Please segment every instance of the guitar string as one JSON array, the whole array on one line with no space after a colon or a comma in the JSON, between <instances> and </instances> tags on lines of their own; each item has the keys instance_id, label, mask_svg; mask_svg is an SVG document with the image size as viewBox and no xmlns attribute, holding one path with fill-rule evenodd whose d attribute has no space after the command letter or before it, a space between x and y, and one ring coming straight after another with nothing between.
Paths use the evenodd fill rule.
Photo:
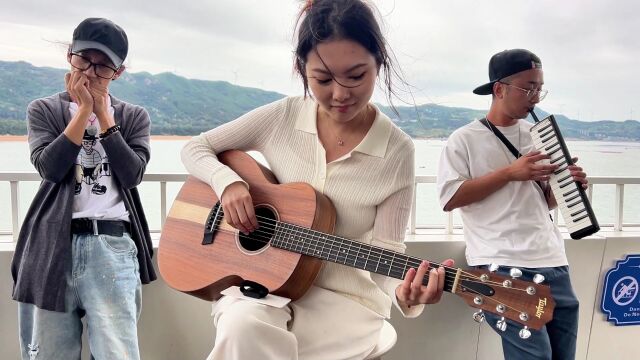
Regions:
<instances>
[{"instance_id":1,"label":"guitar string","mask_svg":"<svg viewBox=\"0 0 640 360\"><path fill-rule=\"evenodd\" d=\"M402 270L402 279L406 274L407 268L399 265L394 265L395 261L388 256L384 254L385 249L378 247L362 243L362 244L367 246L374 250L380 251L375 253L377 256L386 256L391 263L388 274L390 274L391 270ZM290 225L294 228L284 230L292 230L300 234L308 236L310 235L315 236L322 233L312 229L302 228L297 225L276 221L275 223L276 228L279 224ZM455 278L457 272L457 268L449 267L433 262L429 262L428 270L430 270L442 266L445 270L445 280L451 280L451 277ZM499 286L503 286L501 283L492 281L475 281L478 276L460 269L463 276L461 279L480 284L490 284ZM422 260L403 254L398 254L406 257L406 263L407 265L411 264L417 268L420 264ZM270 243L270 235L275 235L276 229L275 227L270 228L266 226L269 229L273 230L273 234L258 229L251 234L254 234L259 231L263 234L269 235L264 237L263 238L262 243ZM342 238L334 235L326 234L328 236L347 241L346 242L352 252L352 247L357 245L353 240ZM333 243L329 245L333 248L334 243L341 250L341 245L346 243L342 243L326 237L323 239ZM256 215L257 218L267 220L272 223L262 222L266 225L273 225L274 220L270 218ZM316 232L316 235L303 233L304 230ZM509 288L522 292L526 292L526 289L512 288ZM353 261L354 265L359 257L357 254ZM346 254L345 260L349 259L350 255ZM337 259L339 254L336 254L336 263L339 263ZM320 253L324 253L324 245ZM374 253L370 250L368 256ZM226 231L235 234L235 231ZM431 264L435 264L438 266L431 266ZM290 245L294 245L291 241ZM314 241L320 240L319 238ZM316 252L317 250L317 244L316 246ZM342 264L346 264L346 262Z\"/></svg>"},{"instance_id":2,"label":"guitar string","mask_svg":"<svg viewBox=\"0 0 640 360\"><path fill-rule=\"evenodd\" d=\"M492 281L477 281L477 276L473 274L466 272L460 268L461 272L460 280L465 280L469 282L478 284L487 285L503 286L503 284L498 282ZM457 269L448 267L445 270L445 281L454 282L457 274ZM406 274L407 268L400 266L394 266L396 271L402 268L402 279ZM220 229L219 231L235 235L237 233L234 231ZM510 287L510 289L517 291L526 292L526 290L513 287ZM466 286L462 285L465 288L477 294L481 294ZM423 280L427 280L428 284L428 274L425 274ZM266 244L270 241L260 241ZM413 265L419 265L420 263L415 263L414 261ZM387 276L390 276L391 271L389 271ZM341 264L347 265L346 262ZM341 263L336 261L339 265ZM432 269L436 267L431 267Z\"/></svg>"},{"instance_id":3,"label":"guitar string","mask_svg":"<svg viewBox=\"0 0 640 360\"><path fill-rule=\"evenodd\" d=\"M281 222L279 221L275 221L275 226L278 226L278 224L290 225L294 227L287 230L292 230L300 234L308 236L310 235L315 236L312 234L307 234L302 231L311 231L315 232L317 238L317 234L322 234L322 233L312 229L304 228L300 227L297 225ZM362 244L370 247L371 249L381 251L374 254L378 255L387 256L387 260L389 260L389 256L383 254L386 249L362 243ZM457 272L457 268L449 267L434 262L432 263L439 266L442 265L445 269L445 273L447 276L450 275L447 271L454 272L451 276L455 277L455 272ZM407 257L408 260L411 259L411 265L413 265L417 268L420 264L422 260L420 259L414 258L404 254L398 254ZM323 234L324 235L332 237L346 241L348 246L352 249L352 243L356 243L352 240L343 238L333 235ZM462 274L468 276L466 280L473 281L470 279L474 279L478 277L473 274L460 269ZM334 243L330 244L332 249L334 244L338 244L336 245L340 249L341 247L341 243L326 237L323 239ZM258 215L256 215L257 218L268 220L271 224L264 222L265 225L273 225L274 220L270 218L265 217ZM503 284L489 281L479 282L479 283L484 284L491 284L500 286ZM270 243L270 236L264 238L267 239L261 242L265 243ZM526 289L511 288L519 291L526 292ZM432 262L431 261L428 269L438 268L431 266ZM262 231L261 232L268 235L272 235L271 233ZM403 268L400 266L395 266L396 270ZM269 229L273 230L275 235L276 229L267 227ZM406 269L406 267L402 273L404 278ZM345 259L349 259L349 255L346 255ZM357 255L355 260L354 258L354 264L358 257ZM323 250L319 253L323 253L324 249L323 245ZM368 255L370 256L372 252L370 251ZM393 259L389 261L391 261L393 267ZM258 231L259 230L255 230L252 234ZM290 245L294 245L291 241ZM336 262L338 262L337 259L337 253L336 258ZM407 265L410 263L407 261ZM316 249L317 251L317 244Z\"/></svg>"},{"instance_id":4,"label":"guitar string","mask_svg":"<svg viewBox=\"0 0 640 360\"><path fill-rule=\"evenodd\" d=\"M391 266L395 266L396 269L403 267L399 265L394 265L395 256L392 252L392 256L387 255L383 252L389 250L371 245L358 243L355 241L334 235L326 235L316 230L304 228L297 225L276 221L276 226L279 224L283 224L293 226L293 230L303 235L310 235L318 237L318 235L325 240L332 242L330 251L333 251L333 244L337 244L338 250L342 249L342 245L345 244L349 246L349 252L353 251L353 247L356 246L365 245L376 251L375 254L381 258L386 256L386 260L391 262ZM449 267L435 262L428 261L429 265L428 270L442 266L445 270L445 274L449 276L448 270L454 274L450 274L455 277L458 269L453 267ZM421 264L422 259L409 256L405 254L397 254L407 258L407 265L411 264L417 268ZM469 273L460 268L461 274L467 276L466 280L478 278L475 274ZM502 285L501 283L485 281L480 283L498 285ZM328 236L345 241L341 243L325 236ZM258 217L271 221L274 219L263 217L258 215ZM316 234L307 234L303 231L311 231ZM350 254L345 255L345 260L349 258ZM526 292L526 289L516 289L521 291ZM321 254L324 252L324 246L322 246ZM340 254L336 254L336 263L338 256ZM369 257L372 253L370 250ZM357 254L355 258L359 258ZM274 233L277 230L273 229ZM434 264L437 266L430 266ZM321 239L316 239L317 241Z\"/></svg>"},{"instance_id":5,"label":"guitar string","mask_svg":"<svg viewBox=\"0 0 640 360\"><path fill-rule=\"evenodd\" d=\"M328 262L329 261L337 263L346 265L350 263L352 264L356 264L358 260L367 260L368 262L368 257L375 257L372 252L369 253L365 251L362 256L356 255L355 257L350 254L341 256L337 254L334 261L331 260L332 257L330 256L331 252L329 252L326 258ZM396 272L401 270L403 278L409 268L405 267L404 269L401 265L396 265L393 261L389 268L389 276L392 271ZM261 239L254 238L253 240L264 244L267 244L271 242L267 236L265 236ZM449 268L444 270L448 278L455 277L455 273L451 274L451 272L455 270L454 268ZM313 256L313 254L318 254L318 252L311 251L306 254L303 250L300 254L306 255ZM410 267L417 267L421 262L411 262L407 261L407 265L416 265ZM221 229L218 231L225 232L231 234L236 234L236 232L228 230ZM320 253L324 255L327 254L327 251L321 251ZM250 234L254 235L260 230L257 230ZM296 246L292 241L287 244L291 245ZM430 265L429 270L435 268L437 268ZM341 262L341 258L345 258L345 262ZM271 235L271 233L263 232L264 234ZM349 252L355 251L352 248ZM285 241L283 240L275 239L278 241ZM375 262L372 260L372 264ZM384 265L385 267L388 265Z\"/></svg>"},{"instance_id":6,"label":"guitar string","mask_svg":"<svg viewBox=\"0 0 640 360\"><path fill-rule=\"evenodd\" d=\"M470 275L461 276L461 280L466 280L470 282L481 284L491 284L501 286L502 284L497 282L493 282L489 281L483 282L474 281L471 277L476 278L478 277L472 274ZM491 302L495 304L499 304L503 305L507 308L519 313L523 313L526 311L518 309L514 306L505 304L485 295L484 298ZM456 275L454 272L453 274L449 273L455 268L449 268L450 272L448 272L445 269L445 280L454 281ZM466 290L473 294L483 296L480 292L466 286L462 285ZM236 235L236 232L234 231L221 229L218 231ZM497 315L502 316L506 313L499 313L496 309ZM525 290L514 288L508 288L514 290L518 290L525 291ZM511 318L509 319L516 321L516 319L508 316L504 317ZM268 243L268 241L264 241L264 243ZM429 276L425 273L425 277ZM403 276L404 278L404 271Z\"/></svg>"},{"instance_id":7,"label":"guitar string","mask_svg":"<svg viewBox=\"0 0 640 360\"><path fill-rule=\"evenodd\" d=\"M276 231L279 224L292 226L288 229L283 226L280 227L284 230L293 230L293 231L303 235L309 236L309 235L317 237L318 234L322 234L316 230L300 227L297 225L285 223L266 217L256 214L256 217L263 220L262 223L267 229L271 229L273 233L258 229L251 234L255 234L258 230L262 234L267 234L262 238L266 240L255 239L266 244L270 242L272 236L277 237ZM325 240L331 242L330 246L333 250L333 244L337 244L339 250L344 243L341 243L332 239L333 238L345 240L347 245L351 248L356 243L352 240L346 239L333 235L323 234ZM479 282L475 280L477 276L460 269L462 274L461 279L474 283L483 284L491 284L499 286L503 286L501 283L490 281ZM422 261L403 254L399 254L406 257L405 261L407 265L403 268L399 266L395 266L397 270L398 268L402 269L402 279L406 274L406 267L409 263L410 259L412 264L418 266ZM458 271L451 267L445 267L445 280L451 281L451 277L454 281L457 272ZM524 313L524 311L511 306L499 302L490 297L485 297L487 300L496 304L504 305L506 309L510 309L519 313ZM362 244L369 246L369 257L371 254L372 250L380 250L380 254L384 255L384 249L366 244ZM468 291L477 295L482 295L481 293L471 288L463 286ZM236 235L238 231L234 231L219 229L221 231ZM527 290L510 287L509 289L519 291L525 291ZM392 258L388 274L390 273L394 263ZM216 217L213 222L216 223L223 218ZM310 231L317 234L305 233L302 231ZM285 239L284 238L279 241L293 240L291 238ZM338 263L338 255L336 253L335 262ZM357 254L354 260L354 264L356 263L358 256ZM322 247L321 253L324 253L324 244ZM345 257L345 262L349 257L349 253ZM281 231L280 236L287 235ZM430 269L434 269L430 262ZM506 315L503 313L499 313L499 315ZM294 245L292 241L289 245ZM321 239L319 237L316 242ZM365 263L365 270L366 268L366 261Z\"/></svg>"},{"instance_id":8,"label":"guitar string","mask_svg":"<svg viewBox=\"0 0 640 360\"><path fill-rule=\"evenodd\" d=\"M343 249L343 245L349 246L349 253L354 251L354 247L361 245L365 246L370 247L370 251L366 254L370 258L372 254L376 255L380 258L385 257L387 261L391 262L390 270L398 270L402 269L402 276L404 277L405 273L407 270L406 265L404 269L399 265L395 265L395 262L392 257L384 254L384 250L389 251L389 250L374 246L363 243L359 244L352 240L338 237L334 235L326 234L326 236L332 237L340 239L345 240L345 244L330 238L324 237L325 243L329 245L331 249L327 249L329 253L327 257L328 261L332 261L330 259L331 250L332 252L334 245L338 247L338 250ZM284 227L280 227L285 231L290 230L299 234L290 234L293 235L303 235L316 237L318 239L310 239L310 241L315 241L322 240L315 234L308 234L303 232L304 230L311 231L321 234L321 233L314 230L305 228L301 228L297 229L297 225L280 222L276 222L275 226L278 226L278 224L291 225L295 227L288 229L284 229ZM273 230L273 233L265 231L258 229L251 233L252 236L259 232L266 235L262 238L265 240L254 239L265 244L271 242L271 235L276 235L276 229L265 226L268 229ZM420 265L421 261L420 259L416 259L404 254L397 254L407 258L406 261L407 265L411 264L415 266L416 268ZM298 246L294 244L295 239L277 239L276 237L275 241L281 241L289 245ZM318 246L316 243L315 247L316 247L315 251L310 251L309 254L325 254L325 246L322 246L322 250L318 251ZM360 255L356 255L354 260L352 259L350 254L344 255L345 260L352 260L355 265L357 259L361 259ZM455 268L443 266L445 269L445 274L450 275L450 274L446 271L452 272L456 272L458 270ZM434 262L429 262L428 270L433 269L438 267L436 266L431 266L431 264L441 265ZM310 245L305 243L300 245L303 249L306 244L308 250L311 250ZM335 259L335 263L340 263L338 258L341 254L337 253ZM257 215L258 218L267 219L265 220L273 221L273 219L264 217ZM289 234L286 234L282 231L279 235L283 237ZM236 232L227 230L227 232L235 234ZM451 275L455 278L455 273ZM360 247L358 251L362 250ZM266 225L272 225L270 224L265 224ZM342 264L346 264L346 262Z\"/></svg>"}]
</instances>

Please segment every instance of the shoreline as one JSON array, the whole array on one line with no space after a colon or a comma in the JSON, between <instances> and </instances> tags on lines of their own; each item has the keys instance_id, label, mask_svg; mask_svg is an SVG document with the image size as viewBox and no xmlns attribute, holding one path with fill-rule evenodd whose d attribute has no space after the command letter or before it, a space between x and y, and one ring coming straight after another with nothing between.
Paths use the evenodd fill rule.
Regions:
<instances>
[{"instance_id":1,"label":"shoreline","mask_svg":"<svg viewBox=\"0 0 640 360\"><path fill-rule=\"evenodd\" d=\"M190 140L193 136L168 135L151 135L151 140ZM20 142L27 142L27 135L0 135L0 142L11 142L15 141Z\"/></svg>"},{"instance_id":2,"label":"shoreline","mask_svg":"<svg viewBox=\"0 0 640 360\"><path fill-rule=\"evenodd\" d=\"M151 135L151 140L176 141L180 141L192 139L194 135ZM27 142L27 135L0 135L0 142ZM637 142L633 140L589 140L581 139L565 138L565 141L581 141L600 142L615 143L626 144L630 143L637 144ZM414 140L439 141L446 141L447 138L436 137L432 138L424 137L411 138Z\"/></svg>"}]
</instances>

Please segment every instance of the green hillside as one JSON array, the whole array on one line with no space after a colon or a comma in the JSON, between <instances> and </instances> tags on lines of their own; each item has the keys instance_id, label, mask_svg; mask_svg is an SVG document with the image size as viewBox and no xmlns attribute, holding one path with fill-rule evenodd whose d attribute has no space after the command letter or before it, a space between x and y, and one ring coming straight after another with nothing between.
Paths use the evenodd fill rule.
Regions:
<instances>
[{"instance_id":1,"label":"green hillside","mask_svg":"<svg viewBox=\"0 0 640 360\"><path fill-rule=\"evenodd\" d=\"M129 74L125 72L121 78L113 82L110 89L115 96L129 102L144 106L150 113L152 121L152 134L177 135L194 135L234 119L250 110L283 97L280 93L238 86L222 81L207 81L184 78L171 73L151 74L145 72ZM26 135L25 108L31 100L52 94L64 88L63 76L67 70L33 66L25 62L0 62L0 134ZM487 111L427 104L414 107L408 106L398 106L399 118L387 107L381 107L404 131L416 138L445 138L454 130L484 115ZM556 115L564 136L568 138L598 140L640 140L640 123L631 119L623 122L609 121L584 122L570 119L562 115ZM546 116L543 110L537 109L539 118Z\"/></svg>"}]
</instances>

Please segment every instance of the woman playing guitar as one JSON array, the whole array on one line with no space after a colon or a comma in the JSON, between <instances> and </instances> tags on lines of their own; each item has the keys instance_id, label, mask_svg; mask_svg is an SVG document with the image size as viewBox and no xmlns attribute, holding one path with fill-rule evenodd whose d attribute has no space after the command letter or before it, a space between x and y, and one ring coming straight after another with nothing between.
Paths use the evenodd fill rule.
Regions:
<instances>
[{"instance_id":1,"label":"woman playing guitar","mask_svg":"<svg viewBox=\"0 0 640 360\"><path fill-rule=\"evenodd\" d=\"M235 120L193 138L182 151L182 160L190 173L210 185L218 196L230 224L244 234L260 231L248 184L229 167L220 162L216 155L231 149L261 152L280 183L306 182L333 201L337 215L335 235L404 253L403 241L413 193L414 173L414 146L410 137L404 133L370 101L378 75L382 72L385 89L390 100L392 91L391 77L395 73L390 54L372 8L360 0L318 0L306 3L298 19L294 66L303 83L305 96L285 98L252 111ZM325 261L313 285L304 296L283 308L272 307L241 299L224 296L213 304L213 314L217 335L210 359L362 359L374 348L384 319L390 317L390 306L394 303L406 317L416 317L422 312L422 305L439 301L443 292L444 270L441 266L430 270L427 262L407 272L403 281ZM428 286L421 283L428 270ZM453 261L448 260L442 265L451 266Z\"/></svg>"}]
</instances>

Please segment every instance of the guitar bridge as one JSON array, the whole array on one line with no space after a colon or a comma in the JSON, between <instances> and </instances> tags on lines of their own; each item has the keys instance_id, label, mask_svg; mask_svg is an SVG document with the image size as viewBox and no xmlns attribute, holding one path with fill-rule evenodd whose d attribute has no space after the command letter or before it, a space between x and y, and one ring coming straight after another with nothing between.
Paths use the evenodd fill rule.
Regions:
<instances>
[{"instance_id":1,"label":"guitar bridge","mask_svg":"<svg viewBox=\"0 0 640 360\"><path fill-rule=\"evenodd\" d=\"M203 237L202 245L209 245L213 243L214 235L224 215L222 208L221 203L218 201L209 214L205 225L205 229Z\"/></svg>"}]
</instances>

